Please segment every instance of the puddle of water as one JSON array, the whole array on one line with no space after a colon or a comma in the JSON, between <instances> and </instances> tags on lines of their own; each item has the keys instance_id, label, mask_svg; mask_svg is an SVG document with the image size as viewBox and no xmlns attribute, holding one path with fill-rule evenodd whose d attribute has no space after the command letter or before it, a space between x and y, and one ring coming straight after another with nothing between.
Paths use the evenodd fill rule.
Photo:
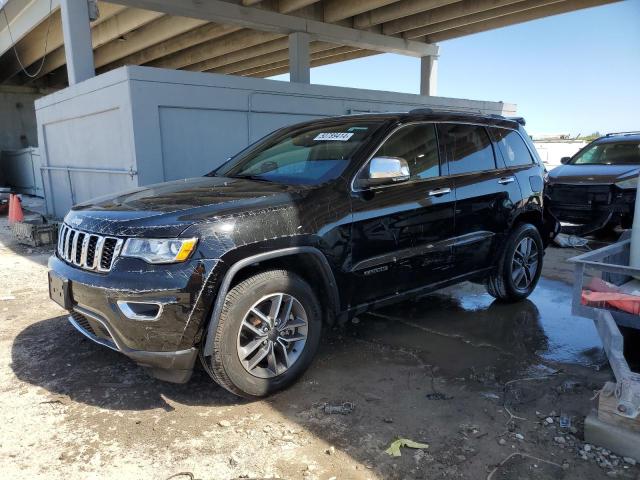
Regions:
<instances>
[{"instance_id":1,"label":"puddle of water","mask_svg":"<svg viewBox=\"0 0 640 480\"><path fill-rule=\"evenodd\" d=\"M521 359L538 356L544 359L566 363L589 365L604 361L601 342L592 320L571 315L571 287L563 283L542 278L540 283L528 300L512 304L500 304L488 295L482 286L464 283L421 298L415 301L389 307L372 314L379 322L383 319L399 322L409 327L405 333L388 331L391 336L404 337L410 344L423 346L432 351L439 349L434 344L434 334L437 343L447 343L450 350L455 343L482 349L485 355L491 350ZM457 347L457 353L447 352L450 356L470 355L467 351L462 352ZM388 335L384 340L393 338Z\"/></svg>"}]
</instances>

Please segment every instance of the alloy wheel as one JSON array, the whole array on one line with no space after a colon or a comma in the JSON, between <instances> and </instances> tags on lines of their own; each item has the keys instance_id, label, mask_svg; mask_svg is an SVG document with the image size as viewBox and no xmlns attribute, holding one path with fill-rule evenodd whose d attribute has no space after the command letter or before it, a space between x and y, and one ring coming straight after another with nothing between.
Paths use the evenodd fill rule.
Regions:
<instances>
[{"instance_id":1,"label":"alloy wheel","mask_svg":"<svg viewBox=\"0 0 640 480\"><path fill-rule=\"evenodd\" d=\"M538 255L538 248L536 242L530 237L524 237L518 244L514 252L512 263L512 277L515 287L520 290L525 290L529 288L536 276L538 269L539 262Z\"/></svg>"},{"instance_id":2,"label":"alloy wheel","mask_svg":"<svg viewBox=\"0 0 640 480\"><path fill-rule=\"evenodd\" d=\"M276 293L264 297L257 301L249 310L242 321L237 340L237 353L243 367L251 374L260 378L271 378L286 372L298 360L304 349L306 343L308 330L308 321L306 311L300 302L290 294L282 293Z\"/></svg>"}]
</instances>

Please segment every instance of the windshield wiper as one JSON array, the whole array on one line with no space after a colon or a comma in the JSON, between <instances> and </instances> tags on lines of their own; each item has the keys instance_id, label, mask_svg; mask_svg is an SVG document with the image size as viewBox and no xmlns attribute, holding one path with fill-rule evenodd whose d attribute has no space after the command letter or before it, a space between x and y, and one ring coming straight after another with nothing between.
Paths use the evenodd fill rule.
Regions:
<instances>
[{"instance_id":1,"label":"windshield wiper","mask_svg":"<svg viewBox=\"0 0 640 480\"><path fill-rule=\"evenodd\" d=\"M271 180L267 179L260 175L256 175L248 174L246 175L234 175L229 178L231 178L246 179L265 182L271 182Z\"/></svg>"}]
</instances>

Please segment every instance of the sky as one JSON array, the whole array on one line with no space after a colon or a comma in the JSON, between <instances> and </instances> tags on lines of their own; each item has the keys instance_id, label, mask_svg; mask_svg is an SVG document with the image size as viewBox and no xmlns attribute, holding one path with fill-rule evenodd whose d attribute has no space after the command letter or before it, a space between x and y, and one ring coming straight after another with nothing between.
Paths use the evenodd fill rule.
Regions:
<instances>
[{"instance_id":1,"label":"sky","mask_svg":"<svg viewBox=\"0 0 640 480\"><path fill-rule=\"evenodd\" d=\"M529 134L562 133L587 135L596 131L602 132L640 130L640 0L626 0L621 2L574 12L441 42L438 69L438 96L497 101L517 104L518 114L525 117ZM419 93L419 59L391 54L385 54L316 68L311 71L311 83L413 93ZM286 80L288 74L273 78Z\"/></svg>"}]
</instances>

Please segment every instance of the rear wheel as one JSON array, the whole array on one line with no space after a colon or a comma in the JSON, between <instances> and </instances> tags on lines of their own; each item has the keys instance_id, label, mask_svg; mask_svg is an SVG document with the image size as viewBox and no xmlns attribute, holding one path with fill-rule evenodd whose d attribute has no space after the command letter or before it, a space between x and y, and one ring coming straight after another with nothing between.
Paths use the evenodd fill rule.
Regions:
<instances>
[{"instance_id":1,"label":"rear wheel","mask_svg":"<svg viewBox=\"0 0 640 480\"><path fill-rule=\"evenodd\" d=\"M543 263L544 248L540 234L536 227L530 224L520 224L512 232L505 243L503 250L500 256L496 272L489 277L486 283L489 294L499 300L507 302L515 302L528 297L535 288L540 277Z\"/></svg>"},{"instance_id":2,"label":"rear wheel","mask_svg":"<svg viewBox=\"0 0 640 480\"><path fill-rule=\"evenodd\" d=\"M262 397L289 386L306 370L315 355L319 344L321 331L321 312L318 300L311 287L296 274L283 270L271 270L254 275L238 284L227 294L215 335L213 355L206 360L214 380L232 393L246 397Z\"/></svg>"}]
</instances>

